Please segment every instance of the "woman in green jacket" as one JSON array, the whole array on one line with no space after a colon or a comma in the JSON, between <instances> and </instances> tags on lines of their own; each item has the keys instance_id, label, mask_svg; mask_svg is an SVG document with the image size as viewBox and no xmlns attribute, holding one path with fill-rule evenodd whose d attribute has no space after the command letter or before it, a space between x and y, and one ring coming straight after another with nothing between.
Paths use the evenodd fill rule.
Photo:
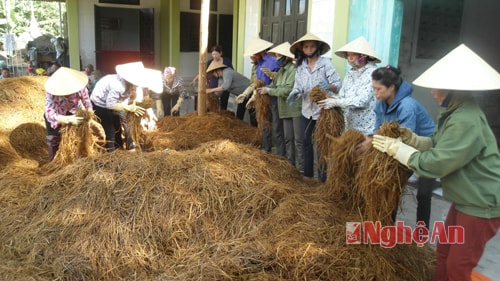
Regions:
<instances>
[{"instance_id":1,"label":"woman in green jacket","mask_svg":"<svg viewBox=\"0 0 500 281\"><path fill-rule=\"evenodd\" d=\"M257 89L259 94L268 94L277 97L278 114L280 119L282 119L287 159L302 172L303 170L303 134L301 116L301 98L295 101L290 105L287 104L287 99L293 87L295 80L296 67L293 62L294 56L290 51L290 43L285 42L268 51L269 54L274 54L280 66L279 72L270 74L274 78L269 86Z\"/></svg>"},{"instance_id":2,"label":"woman in green jacket","mask_svg":"<svg viewBox=\"0 0 500 281\"><path fill-rule=\"evenodd\" d=\"M464 231L464 239L458 243L449 243L453 241L439 241L437 248L437 265L434 280L439 281L451 280L456 281L470 281L473 269L480 259L486 244L496 233L500 225L500 156L495 138L483 112L470 96L470 92L478 92L500 89L500 74L464 45L460 45L436 63L414 81L415 85L430 88L435 99L442 109L437 121L437 130L429 137L417 136L410 131L402 129L402 141L387 137L375 135L372 142L375 148L392 156L421 176L441 179L444 198L452 202L445 223L445 231L449 227L461 227ZM471 71L463 71L465 66Z\"/></svg>"}]
</instances>

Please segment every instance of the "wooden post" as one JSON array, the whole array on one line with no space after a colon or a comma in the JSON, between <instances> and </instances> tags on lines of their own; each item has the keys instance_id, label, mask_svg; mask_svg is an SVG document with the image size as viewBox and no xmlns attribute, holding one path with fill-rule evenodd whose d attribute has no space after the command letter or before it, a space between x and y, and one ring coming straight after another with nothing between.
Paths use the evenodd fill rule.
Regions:
<instances>
[{"instance_id":1,"label":"wooden post","mask_svg":"<svg viewBox=\"0 0 500 281\"><path fill-rule=\"evenodd\" d=\"M206 114L206 81L207 56L208 34L209 15L210 9L210 0L201 0L200 32L199 51L199 59L198 94L198 103L197 107L199 116L202 116Z\"/></svg>"}]
</instances>

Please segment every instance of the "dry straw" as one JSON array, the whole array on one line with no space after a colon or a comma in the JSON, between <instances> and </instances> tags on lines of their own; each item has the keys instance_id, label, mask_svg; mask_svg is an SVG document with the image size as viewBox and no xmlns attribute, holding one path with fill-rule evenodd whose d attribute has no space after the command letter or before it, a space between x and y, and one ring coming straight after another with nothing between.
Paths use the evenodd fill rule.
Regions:
<instances>
[{"instance_id":1,"label":"dry straw","mask_svg":"<svg viewBox=\"0 0 500 281\"><path fill-rule=\"evenodd\" d=\"M410 171L396 160L392 157L375 149L370 146L361 158L359 166L360 173L357 173L355 187L358 197L358 202L363 208L364 220L373 221L380 221L385 225L393 224L392 215L396 210L399 203L402 191L408 179ZM392 121L382 124L377 134L396 138L400 135L398 122Z\"/></svg>"},{"instance_id":2,"label":"dry straw","mask_svg":"<svg viewBox=\"0 0 500 281\"><path fill-rule=\"evenodd\" d=\"M320 115L316 123L313 135L318 148L319 162L321 165L327 163L329 155L331 155L330 148L331 137L339 137L344 130L345 126L344 118L342 110L340 107L335 107L331 109L321 109ZM326 91L315 85L309 93L311 102L317 102L325 99L328 97Z\"/></svg>"},{"instance_id":3,"label":"dry straw","mask_svg":"<svg viewBox=\"0 0 500 281\"><path fill-rule=\"evenodd\" d=\"M255 95L255 110L257 123L260 130L271 130L271 112L272 106L271 97L268 95L262 95L258 93L256 89L263 87L265 87L265 81L257 79L253 84L255 89L252 94Z\"/></svg>"}]
</instances>

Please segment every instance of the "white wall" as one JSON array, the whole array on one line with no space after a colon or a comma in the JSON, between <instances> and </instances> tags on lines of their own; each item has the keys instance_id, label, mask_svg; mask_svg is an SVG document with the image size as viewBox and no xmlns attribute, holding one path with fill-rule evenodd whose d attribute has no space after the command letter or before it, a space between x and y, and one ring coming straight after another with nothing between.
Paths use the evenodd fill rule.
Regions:
<instances>
[{"instance_id":1,"label":"white wall","mask_svg":"<svg viewBox=\"0 0 500 281\"><path fill-rule=\"evenodd\" d=\"M310 21L310 26L309 31L327 42L332 49L334 34L333 36L334 23L334 19L335 1L329 0L313 0L311 1L309 17ZM331 58L334 50L331 49L328 53L324 54L323 56Z\"/></svg>"}]
</instances>

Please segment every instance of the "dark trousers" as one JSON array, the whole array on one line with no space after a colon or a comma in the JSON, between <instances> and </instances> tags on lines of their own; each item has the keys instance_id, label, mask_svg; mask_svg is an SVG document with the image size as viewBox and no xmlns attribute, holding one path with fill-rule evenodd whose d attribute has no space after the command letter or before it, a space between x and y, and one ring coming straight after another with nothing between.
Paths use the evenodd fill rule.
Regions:
<instances>
[{"instance_id":1,"label":"dark trousers","mask_svg":"<svg viewBox=\"0 0 500 281\"><path fill-rule=\"evenodd\" d=\"M219 99L220 99L220 110L227 110L229 97L230 96L230 92L228 91L223 91L221 95Z\"/></svg>"},{"instance_id":2,"label":"dark trousers","mask_svg":"<svg viewBox=\"0 0 500 281\"><path fill-rule=\"evenodd\" d=\"M163 106L164 116L168 116L172 115L171 112L171 110L175 105L176 104L179 97L179 95L177 94L169 94L163 93L161 97L162 102ZM173 116L179 116L180 109L177 113L173 114Z\"/></svg>"},{"instance_id":3,"label":"dark trousers","mask_svg":"<svg viewBox=\"0 0 500 281\"><path fill-rule=\"evenodd\" d=\"M238 104L237 108L236 117L241 120L245 119L244 118L245 112L247 109L246 110L246 105L250 97L250 96L246 98L242 103ZM249 109L248 110L248 111L250 119L250 124L255 127L257 127L257 122L255 114L255 109L253 108Z\"/></svg>"},{"instance_id":4,"label":"dark trousers","mask_svg":"<svg viewBox=\"0 0 500 281\"><path fill-rule=\"evenodd\" d=\"M417 183L417 211L416 220L417 222L422 221L424 222L426 227L429 228L429 224L431 211L431 200L433 195L433 191L435 186L435 179L425 178L420 176Z\"/></svg>"},{"instance_id":5,"label":"dark trousers","mask_svg":"<svg viewBox=\"0 0 500 281\"><path fill-rule=\"evenodd\" d=\"M111 109L100 107L93 103L93 108L97 117L99 117L100 121L105 133L106 137L106 142L105 147L108 151L112 151L118 148L123 148L122 130L121 123L121 117L119 113Z\"/></svg>"},{"instance_id":6,"label":"dark trousers","mask_svg":"<svg viewBox=\"0 0 500 281\"><path fill-rule=\"evenodd\" d=\"M44 117L47 135L46 138L46 143L48 151L48 157L50 162L54 159L55 155L59 148L59 145L61 140L60 131L61 127L60 125L54 129L47 120L44 113Z\"/></svg>"},{"instance_id":7,"label":"dark trousers","mask_svg":"<svg viewBox=\"0 0 500 281\"><path fill-rule=\"evenodd\" d=\"M488 219L477 217L465 214L456 210L454 204L451 204L447 217L445 221L445 230L450 226L462 226L465 234L464 244L449 244L443 241L437 245L437 259L436 272L433 281L471 281L471 275L474 268L478 263L483 253L486 244L497 232L500 225L500 217Z\"/></svg>"},{"instance_id":8,"label":"dark trousers","mask_svg":"<svg viewBox=\"0 0 500 281\"><path fill-rule=\"evenodd\" d=\"M303 154L304 176L309 177L314 177L314 164L315 160L314 153L314 148L313 135L315 127L316 120L306 118L302 115L302 124L304 132L303 149ZM318 167L318 178L320 182L326 182L326 167L321 164ZM317 159L320 159L319 154Z\"/></svg>"}]
</instances>

